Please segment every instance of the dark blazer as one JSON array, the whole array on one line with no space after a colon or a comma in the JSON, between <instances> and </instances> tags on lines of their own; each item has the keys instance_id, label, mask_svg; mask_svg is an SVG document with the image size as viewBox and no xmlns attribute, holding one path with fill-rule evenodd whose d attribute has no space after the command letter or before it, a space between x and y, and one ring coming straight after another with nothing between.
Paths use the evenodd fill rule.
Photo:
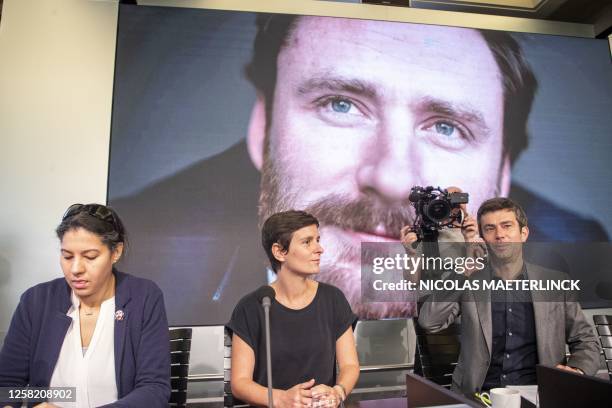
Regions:
<instances>
[{"instance_id":1,"label":"dark blazer","mask_svg":"<svg viewBox=\"0 0 612 408\"><path fill-rule=\"evenodd\" d=\"M107 406L112 407L166 407L170 394L170 357L167 319L161 290L151 281L114 271L116 279L115 309L123 312L123 319L115 319L114 346L116 378L119 400ZM22 296L13 317L0 354L0 386L29 386L48 387L71 320L66 314L71 305L71 289L63 277L31 287Z\"/></svg>"}]
</instances>

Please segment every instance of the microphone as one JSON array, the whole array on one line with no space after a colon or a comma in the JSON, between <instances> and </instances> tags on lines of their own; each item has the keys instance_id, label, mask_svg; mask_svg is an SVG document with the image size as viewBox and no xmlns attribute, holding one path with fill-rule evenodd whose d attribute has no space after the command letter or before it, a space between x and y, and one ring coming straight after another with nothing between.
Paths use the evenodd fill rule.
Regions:
<instances>
[{"instance_id":1,"label":"microphone","mask_svg":"<svg viewBox=\"0 0 612 408\"><path fill-rule=\"evenodd\" d=\"M271 299L275 297L275 292L273 288L265 284L256 291L256 295L258 300L262 305L264 309L265 325L266 357L267 376L268 394L268 407L274 407L273 400L273 392L271 358L270 335L270 324L269 311L271 304Z\"/></svg>"},{"instance_id":2,"label":"microphone","mask_svg":"<svg viewBox=\"0 0 612 408\"><path fill-rule=\"evenodd\" d=\"M271 299L276 297L275 296L275 292L274 290L271 286L265 285L256 290L256 296L259 302L263 304L261 305L268 308L271 304Z\"/></svg>"},{"instance_id":3,"label":"microphone","mask_svg":"<svg viewBox=\"0 0 612 408\"><path fill-rule=\"evenodd\" d=\"M612 282L608 281L600 281L596 286L596 287L595 291L597 296L601 299L608 300L612 300Z\"/></svg>"}]
</instances>

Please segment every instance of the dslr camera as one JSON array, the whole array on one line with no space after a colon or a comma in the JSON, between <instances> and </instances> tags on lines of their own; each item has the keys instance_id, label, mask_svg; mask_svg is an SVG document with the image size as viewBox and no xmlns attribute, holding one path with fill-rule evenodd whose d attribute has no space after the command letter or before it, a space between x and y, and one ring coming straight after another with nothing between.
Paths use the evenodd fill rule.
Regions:
<instances>
[{"instance_id":1,"label":"dslr camera","mask_svg":"<svg viewBox=\"0 0 612 408\"><path fill-rule=\"evenodd\" d=\"M469 193L457 192L449 192L445 189L440 188L415 186L411 190L409 199L415 209L416 217L413 228L420 240L427 241L437 239L438 231L444 227L453 227L453 223L457 220L460 224L463 220L463 211L453 211L459 209L461 204L468 204Z\"/></svg>"}]
</instances>

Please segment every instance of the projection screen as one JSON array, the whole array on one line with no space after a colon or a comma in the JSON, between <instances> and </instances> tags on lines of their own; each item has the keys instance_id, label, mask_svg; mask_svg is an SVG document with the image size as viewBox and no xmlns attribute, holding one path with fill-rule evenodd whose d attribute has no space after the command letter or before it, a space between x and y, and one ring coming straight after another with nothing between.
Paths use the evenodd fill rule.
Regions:
<instances>
[{"instance_id":1,"label":"projection screen","mask_svg":"<svg viewBox=\"0 0 612 408\"><path fill-rule=\"evenodd\" d=\"M509 196L524 206L529 219L530 241L557 245L567 272L584 280L582 306L603 307L609 304L598 296L597 287L606 281L607 250L593 250L607 244L612 227L611 140L612 73L607 41L429 25L337 18L124 5L120 7L113 106L108 201L124 219L130 238L130 249L121 269L154 280L164 292L170 322L174 325L209 325L225 323L239 298L274 278L261 245L259 223L275 210L304 209L319 217L323 253L319 279L339 286L363 319L413 316L414 304L399 306L362 303L359 292L361 242L397 242L400 228L414 219L406 196L413 185L457 186L470 194L469 212L475 213L482 200L498 195ZM591 250L592 261L585 261L582 250Z\"/></svg>"}]
</instances>

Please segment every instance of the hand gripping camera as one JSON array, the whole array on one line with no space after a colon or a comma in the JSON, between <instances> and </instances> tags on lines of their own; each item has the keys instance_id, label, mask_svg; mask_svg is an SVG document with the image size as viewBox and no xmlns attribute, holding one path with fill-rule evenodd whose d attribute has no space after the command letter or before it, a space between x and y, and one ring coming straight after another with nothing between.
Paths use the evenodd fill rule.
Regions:
<instances>
[{"instance_id":1,"label":"hand gripping camera","mask_svg":"<svg viewBox=\"0 0 612 408\"><path fill-rule=\"evenodd\" d=\"M468 204L469 193L455 192L449 192L445 189L440 188L415 186L411 190L409 199L415 209L416 217L413 228L420 240L432 242L437 241L438 231L445 227L454 227L453 223L457 220L460 224L463 220L463 212L458 210L461 204Z\"/></svg>"}]
</instances>

